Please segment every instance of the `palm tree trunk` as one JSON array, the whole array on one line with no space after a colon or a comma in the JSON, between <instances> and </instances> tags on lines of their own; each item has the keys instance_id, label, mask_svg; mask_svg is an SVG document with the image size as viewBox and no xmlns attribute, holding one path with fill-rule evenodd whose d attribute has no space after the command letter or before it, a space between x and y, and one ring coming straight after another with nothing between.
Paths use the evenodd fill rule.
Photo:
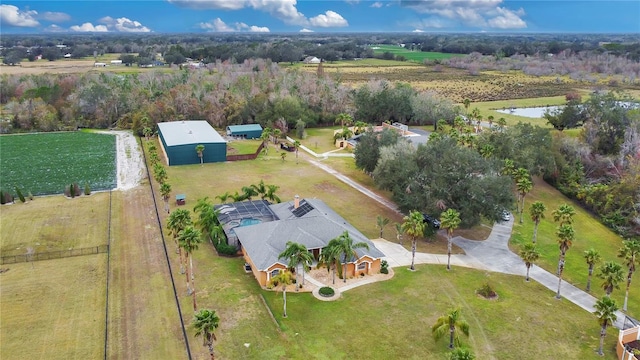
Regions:
<instances>
[{"instance_id":1,"label":"palm tree trunk","mask_svg":"<svg viewBox=\"0 0 640 360\"><path fill-rule=\"evenodd\" d=\"M606 335L606 331L607 323L605 322L602 327L601 329L600 336L600 343L598 351L598 353L601 357L602 356L604 355L603 350L604 340Z\"/></svg>"},{"instance_id":2,"label":"palm tree trunk","mask_svg":"<svg viewBox=\"0 0 640 360\"><path fill-rule=\"evenodd\" d=\"M187 295L191 295L190 278L190 272L188 266L186 269L186 277L187 291ZM185 262L187 262L189 258L189 253L187 252L185 252Z\"/></svg>"},{"instance_id":3,"label":"palm tree trunk","mask_svg":"<svg viewBox=\"0 0 640 360\"><path fill-rule=\"evenodd\" d=\"M556 295L556 299L560 299L561 297L560 293L562 280L562 269L559 265L560 271L559 269L559 274L558 278L559 278L557 294Z\"/></svg>"},{"instance_id":4,"label":"palm tree trunk","mask_svg":"<svg viewBox=\"0 0 640 360\"><path fill-rule=\"evenodd\" d=\"M190 276L192 292L193 300L193 304L194 312L198 311L197 310L196 300L195 281L194 277L193 266L192 261L193 257L190 257L190 272L191 278Z\"/></svg>"},{"instance_id":5,"label":"palm tree trunk","mask_svg":"<svg viewBox=\"0 0 640 360\"><path fill-rule=\"evenodd\" d=\"M343 264L343 279L344 281L342 282L346 283L346 265L347 267L346 260L346 256L345 258L345 262Z\"/></svg>"},{"instance_id":6,"label":"palm tree trunk","mask_svg":"<svg viewBox=\"0 0 640 360\"><path fill-rule=\"evenodd\" d=\"M184 262L183 258L182 251L181 247L178 247L178 251L180 263L180 274L185 274Z\"/></svg>"},{"instance_id":7,"label":"palm tree trunk","mask_svg":"<svg viewBox=\"0 0 640 360\"><path fill-rule=\"evenodd\" d=\"M209 342L208 345L210 355L210 359L213 360L215 360L215 356L214 352L213 343L211 342Z\"/></svg>"},{"instance_id":8,"label":"palm tree trunk","mask_svg":"<svg viewBox=\"0 0 640 360\"><path fill-rule=\"evenodd\" d=\"M302 268L302 286L306 285L305 284L305 267L303 263Z\"/></svg>"},{"instance_id":9,"label":"palm tree trunk","mask_svg":"<svg viewBox=\"0 0 640 360\"><path fill-rule=\"evenodd\" d=\"M523 194L522 198L522 202L520 212L520 224L524 223L523 222L523 215L525 203L525 197Z\"/></svg>"},{"instance_id":10,"label":"palm tree trunk","mask_svg":"<svg viewBox=\"0 0 640 360\"><path fill-rule=\"evenodd\" d=\"M539 221L536 221L534 224L534 229L532 242L535 244L537 240L537 233Z\"/></svg>"},{"instance_id":11,"label":"palm tree trunk","mask_svg":"<svg viewBox=\"0 0 640 360\"><path fill-rule=\"evenodd\" d=\"M286 308L286 285L284 285L283 288L283 317L285 318L287 317Z\"/></svg>"},{"instance_id":12,"label":"palm tree trunk","mask_svg":"<svg viewBox=\"0 0 640 360\"><path fill-rule=\"evenodd\" d=\"M592 264L590 264L589 267L588 277L586 289L586 292L590 292L591 282L593 271L594 265Z\"/></svg>"},{"instance_id":13,"label":"palm tree trunk","mask_svg":"<svg viewBox=\"0 0 640 360\"><path fill-rule=\"evenodd\" d=\"M416 243L415 236L412 240L412 255L411 270L415 270L414 263L415 256L416 250Z\"/></svg>"},{"instance_id":14,"label":"palm tree trunk","mask_svg":"<svg viewBox=\"0 0 640 360\"><path fill-rule=\"evenodd\" d=\"M529 273L531 265L532 264L527 264L526 267L527 267L526 276L526 281L529 282Z\"/></svg>"},{"instance_id":15,"label":"palm tree trunk","mask_svg":"<svg viewBox=\"0 0 640 360\"><path fill-rule=\"evenodd\" d=\"M297 292L299 291L299 287L298 284L299 286L298 277L299 274L298 269L298 263L295 268L296 281L295 286L295 291Z\"/></svg>"},{"instance_id":16,"label":"palm tree trunk","mask_svg":"<svg viewBox=\"0 0 640 360\"><path fill-rule=\"evenodd\" d=\"M450 341L449 348L452 349L454 348L454 337L455 327L451 326L450 327Z\"/></svg>"},{"instance_id":17,"label":"palm tree trunk","mask_svg":"<svg viewBox=\"0 0 640 360\"><path fill-rule=\"evenodd\" d=\"M627 311L627 305L628 301L629 289L630 288L632 272L630 270L627 279L627 283L625 297L623 307L623 311Z\"/></svg>"},{"instance_id":18,"label":"palm tree trunk","mask_svg":"<svg viewBox=\"0 0 640 360\"><path fill-rule=\"evenodd\" d=\"M452 236L448 235L448 242L447 247L448 251L448 255L447 270L449 270L451 269L450 265L450 261L452 248L452 242L451 237Z\"/></svg>"}]
</instances>

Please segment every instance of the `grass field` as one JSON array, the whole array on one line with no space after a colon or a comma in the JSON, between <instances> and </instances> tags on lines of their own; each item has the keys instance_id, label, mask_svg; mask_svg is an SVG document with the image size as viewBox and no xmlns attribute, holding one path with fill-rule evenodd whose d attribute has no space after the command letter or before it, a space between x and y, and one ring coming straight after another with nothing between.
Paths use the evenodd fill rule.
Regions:
<instances>
[{"instance_id":1,"label":"grass field","mask_svg":"<svg viewBox=\"0 0 640 360\"><path fill-rule=\"evenodd\" d=\"M51 251L106 245L108 240L109 192L103 192L71 199L60 196L37 197L23 204L19 202L13 205L3 205L0 220L0 250L3 256L16 255L25 255L27 247L32 247L37 253Z\"/></svg>"},{"instance_id":2,"label":"grass field","mask_svg":"<svg viewBox=\"0 0 640 360\"><path fill-rule=\"evenodd\" d=\"M102 358L104 353L106 256L106 254L100 254L54 260L15 264L2 266L10 270L1 274L0 313L0 335L1 339L0 356L3 360L20 359L64 360L71 359L95 359Z\"/></svg>"},{"instance_id":3,"label":"grass field","mask_svg":"<svg viewBox=\"0 0 640 360\"><path fill-rule=\"evenodd\" d=\"M613 261L621 263L616 253L622 244L622 239L601 223L592 215L583 209L576 203L569 200L556 190L541 180L537 179L531 193L527 195L523 226L516 222L511 242L515 250L522 244L531 241L533 230L533 223L528 214L528 207L535 201L541 201L547 206L546 217L540 224L538 230L538 248L542 255L537 265L555 274L559 255L555 232L557 224L553 222L552 211L564 202L573 206L576 211L574 228L577 235L572 247L568 250L563 278L579 288L585 289L588 275L588 268L583 256L585 250L593 248L599 251L604 261ZM636 273L632 281L629 298L628 313L635 318L640 317L640 276ZM600 288L601 280L596 277L597 269L591 284L592 294L597 297L604 295L604 291ZM614 290L612 297L621 308L623 303L625 288L626 284L621 284L620 290ZM626 266L624 271L626 280Z\"/></svg>"},{"instance_id":4,"label":"grass field","mask_svg":"<svg viewBox=\"0 0 640 360\"><path fill-rule=\"evenodd\" d=\"M532 118L497 112L496 110L501 110L508 109L513 107L517 108L540 107L556 105L565 105L566 101L565 96L555 96L553 97L545 97L507 100L478 102L472 102L469 107L469 112L476 108L480 109L480 113L485 119L490 115L494 117L494 122L495 124L500 117L505 118L508 126L517 124L519 122L528 123L543 127L551 127L544 118ZM459 105L465 112L462 102Z\"/></svg>"},{"instance_id":5,"label":"grass field","mask_svg":"<svg viewBox=\"0 0 640 360\"><path fill-rule=\"evenodd\" d=\"M284 330L283 338L290 340L286 358L299 359L315 358L324 359L344 359L351 358L374 359L445 359L448 352L446 341L434 342L430 329L438 317L453 307L459 307L470 326L470 338L462 340L479 359L594 359L598 357L594 352L598 345L599 326L595 317L567 301L555 301L553 293L536 283L526 283L523 278L454 267L449 273L443 266L418 265L415 273L403 268L396 268L394 279L357 288L344 293L339 301L331 302L318 301L309 294L287 294L287 319L282 319L282 294L273 292L265 293L271 309ZM488 301L480 297L474 292L485 283L490 283L499 295L499 300ZM613 349L616 332L611 329L606 341L607 359L615 358Z\"/></svg>"},{"instance_id":6,"label":"grass field","mask_svg":"<svg viewBox=\"0 0 640 360\"><path fill-rule=\"evenodd\" d=\"M227 144L227 154L232 155L254 154L257 150L262 142L262 140L253 139L251 140L236 140L232 141Z\"/></svg>"},{"instance_id":7,"label":"grass field","mask_svg":"<svg viewBox=\"0 0 640 360\"><path fill-rule=\"evenodd\" d=\"M425 60L439 60L448 59L452 57L465 56L465 54L454 54L437 52L433 52L413 51L403 47L396 45L387 45L380 44L371 46L375 54L381 54L387 52L391 53L396 56L404 56L407 60L421 63Z\"/></svg>"},{"instance_id":8,"label":"grass field","mask_svg":"<svg viewBox=\"0 0 640 360\"><path fill-rule=\"evenodd\" d=\"M16 135L4 135L0 137L0 177L2 181L1 186L4 191L10 191L15 194L15 187L19 187L25 195L30 191L33 195L62 193L65 187L72 183L77 183L84 189L85 184L89 184L92 191L116 188L116 165L115 136L80 132L26 134Z\"/></svg>"}]
</instances>

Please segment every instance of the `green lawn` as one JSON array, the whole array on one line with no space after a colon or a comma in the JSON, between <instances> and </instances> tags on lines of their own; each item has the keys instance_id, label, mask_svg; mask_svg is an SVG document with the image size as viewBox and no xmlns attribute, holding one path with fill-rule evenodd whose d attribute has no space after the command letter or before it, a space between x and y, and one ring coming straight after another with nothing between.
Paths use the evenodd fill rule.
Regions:
<instances>
[{"instance_id":1,"label":"green lawn","mask_svg":"<svg viewBox=\"0 0 640 360\"><path fill-rule=\"evenodd\" d=\"M243 139L239 140L233 140L227 144L227 155L235 155L254 154L262 142L262 140L254 139L249 140L247 139Z\"/></svg>"},{"instance_id":2,"label":"green lawn","mask_svg":"<svg viewBox=\"0 0 640 360\"><path fill-rule=\"evenodd\" d=\"M417 62L421 63L425 60L441 60L448 59L454 57L465 56L465 54L455 54L436 52L425 52L417 50L416 51L412 51L406 48L396 45L384 45L380 44L371 46L375 54L381 54L387 52L391 53L397 56L404 56L408 60Z\"/></svg>"},{"instance_id":3,"label":"green lawn","mask_svg":"<svg viewBox=\"0 0 640 360\"><path fill-rule=\"evenodd\" d=\"M309 128L305 129L306 136L303 140L298 139L302 144L311 150L319 154L329 151L337 150L334 143L333 138L334 131L339 129L339 126L335 127Z\"/></svg>"},{"instance_id":4,"label":"green lawn","mask_svg":"<svg viewBox=\"0 0 640 360\"><path fill-rule=\"evenodd\" d=\"M61 259L6 265L2 267L10 269L1 275L0 310L0 336L2 344L0 348L0 358L4 360L19 359L65 360L72 359L98 359L104 356L105 305L106 254L99 254Z\"/></svg>"},{"instance_id":5,"label":"green lawn","mask_svg":"<svg viewBox=\"0 0 640 360\"><path fill-rule=\"evenodd\" d=\"M552 211L564 202L573 206L576 211L574 226L576 237L572 247L567 252L565 267L563 278L579 288L585 289L588 275L588 268L583 257L584 251L592 247L599 251L604 261L615 261L621 263L616 253L622 244L622 239L576 203L569 200L551 186L538 179L535 184L531 193L527 195L523 225L516 223L511 241L515 251L521 244L531 241L533 232L533 223L528 214L528 208L533 201L541 201L547 206L546 217L540 224L538 230L538 247L542 255L538 265L550 272L555 273L559 255L559 251L555 233L557 224L553 222ZM628 307L628 313L635 318L640 317L640 277L637 272L632 281ZM621 309L624 300L625 284L621 284L620 290L614 290L612 296ZM605 294L600 287L602 281L594 276L592 283L592 294L598 298Z\"/></svg>"},{"instance_id":6,"label":"green lawn","mask_svg":"<svg viewBox=\"0 0 640 360\"><path fill-rule=\"evenodd\" d=\"M15 194L15 187L20 188L26 196L29 191L34 195L62 193L65 187L72 183L77 183L84 189L85 184L89 184L92 190L104 190L116 187L116 161L115 136L83 132L61 132L51 133L8 135L0 136L0 170L1 186L3 190L10 191Z\"/></svg>"},{"instance_id":7,"label":"green lawn","mask_svg":"<svg viewBox=\"0 0 640 360\"><path fill-rule=\"evenodd\" d=\"M525 283L522 278L467 269L457 268L448 273L444 266L417 266L418 272L410 272L403 268L397 268L394 279L354 289L344 293L339 301L322 303L308 294L288 294L288 318L282 318L282 293L265 292L269 305L284 331L283 339L274 343L287 342L287 358L300 359L310 358L425 359L443 359L448 351L445 340L436 343L431 336L430 328L437 318L453 307L460 307L464 317L470 325L470 338L462 341L476 353L477 359L525 359L534 357L540 359L575 359L596 358L594 351L598 344L599 327L595 317L569 302L555 300L552 292L535 283ZM491 301L478 297L474 291L488 281L497 291L500 299ZM617 331L611 330L606 342L607 358L615 358L613 349ZM259 358L258 353L251 353L246 358ZM234 359L239 353L228 354Z\"/></svg>"}]
</instances>

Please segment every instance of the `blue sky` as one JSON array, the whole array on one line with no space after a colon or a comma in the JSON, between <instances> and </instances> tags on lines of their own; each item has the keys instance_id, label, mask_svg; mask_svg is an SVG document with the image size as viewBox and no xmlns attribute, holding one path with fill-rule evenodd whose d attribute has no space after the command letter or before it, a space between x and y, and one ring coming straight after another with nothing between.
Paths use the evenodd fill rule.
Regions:
<instances>
[{"instance_id":1,"label":"blue sky","mask_svg":"<svg viewBox=\"0 0 640 360\"><path fill-rule=\"evenodd\" d=\"M168 33L229 32L468 32L502 32L607 33L640 33L640 0L589 1L557 0L514 1L504 0L399 0L391 1L357 0L159 0L134 1L116 0L70 1L50 0L28 1L3 0L0 6L0 33L93 32L145 32Z\"/></svg>"}]
</instances>

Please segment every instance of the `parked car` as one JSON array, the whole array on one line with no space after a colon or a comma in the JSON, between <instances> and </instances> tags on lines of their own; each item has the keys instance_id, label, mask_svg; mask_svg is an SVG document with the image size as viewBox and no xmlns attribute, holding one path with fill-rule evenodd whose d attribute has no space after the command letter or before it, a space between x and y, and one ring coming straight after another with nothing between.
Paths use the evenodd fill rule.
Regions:
<instances>
[{"instance_id":1,"label":"parked car","mask_svg":"<svg viewBox=\"0 0 640 360\"><path fill-rule=\"evenodd\" d=\"M422 214L423 218L423 222L427 223L436 229L439 229L441 225L440 220L430 215L424 213Z\"/></svg>"},{"instance_id":2,"label":"parked car","mask_svg":"<svg viewBox=\"0 0 640 360\"><path fill-rule=\"evenodd\" d=\"M504 221L509 221L511 219L511 215L509 211L507 210L503 210L501 213L501 219Z\"/></svg>"},{"instance_id":3,"label":"parked car","mask_svg":"<svg viewBox=\"0 0 640 360\"><path fill-rule=\"evenodd\" d=\"M295 151L295 146L292 145L287 143L280 143L280 147L281 149L286 151L293 152Z\"/></svg>"}]
</instances>

